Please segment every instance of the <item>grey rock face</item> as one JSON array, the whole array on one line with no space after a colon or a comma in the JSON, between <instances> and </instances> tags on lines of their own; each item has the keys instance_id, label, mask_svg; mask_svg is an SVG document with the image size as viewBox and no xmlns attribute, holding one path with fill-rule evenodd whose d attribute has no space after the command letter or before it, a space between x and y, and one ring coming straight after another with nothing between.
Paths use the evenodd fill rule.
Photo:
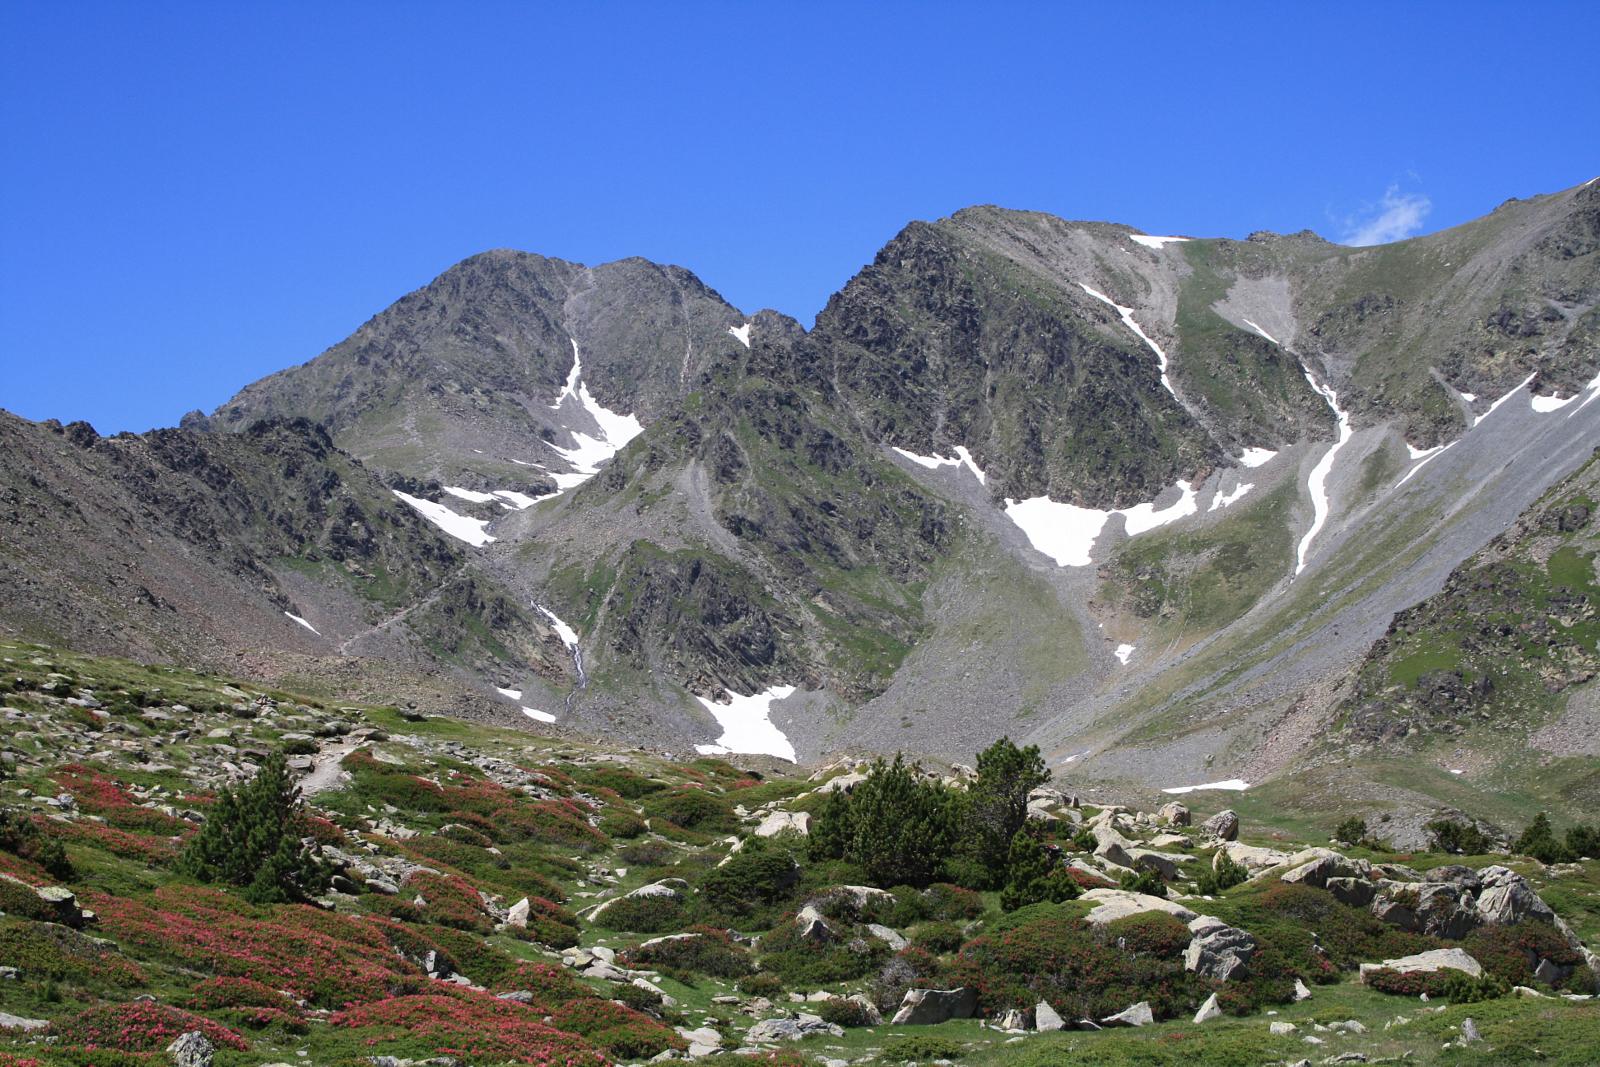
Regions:
<instances>
[{"instance_id":1,"label":"grey rock face","mask_svg":"<svg viewBox=\"0 0 1600 1067\"><path fill-rule=\"evenodd\" d=\"M1102 1025L1110 1027L1139 1027L1152 1024L1154 1020L1152 1009L1148 1002L1139 1002L1120 1012L1100 1020Z\"/></svg>"},{"instance_id":2,"label":"grey rock face","mask_svg":"<svg viewBox=\"0 0 1600 1067\"><path fill-rule=\"evenodd\" d=\"M1226 981L1244 974L1256 949L1256 940L1248 933L1205 916L1189 924L1194 936L1184 952L1185 969L1217 981Z\"/></svg>"},{"instance_id":3,"label":"grey rock face","mask_svg":"<svg viewBox=\"0 0 1600 1067\"><path fill-rule=\"evenodd\" d=\"M1205 820L1201 825L1202 835L1222 841L1233 841L1238 837L1239 819L1237 813L1230 809L1225 809Z\"/></svg>"},{"instance_id":4,"label":"grey rock face","mask_svg":"<svg viewBox=\"0 0 1600 1067\"><path fill-rule=\"evenodd\" d=\"M954 1019L972 1018L977 1006L977 990L963 987L949 990L912 989L905 993L900 1006L891 1021L891 1025L931 1025Z\"/></svg>"},{"instance_id":5,"label":"grey rock face","mask_svg":"<svg viewBox=\"0 0 1600 1067\"><path fill-rule=\"evenodd\" d=\"M1065 1021L1061 1017L1048 1002L1041 1000L1035 1007L1035 1025L1037 1030L1041 1032L1052 1032L1062 1030Z\"/></svg>"},{"instance_id":6,"label":"grey rock face","mask_svg":"<svg viewBox=\"0 0 1600 1067\"><path fill-rule=\"evenodd\" d=\"M167 1051L176 1067L211 1067L215 1049L211 1041L203 1034L198 1031L189 1031L180 1035L168 1046Z\"/></svg>"}]
</instances>

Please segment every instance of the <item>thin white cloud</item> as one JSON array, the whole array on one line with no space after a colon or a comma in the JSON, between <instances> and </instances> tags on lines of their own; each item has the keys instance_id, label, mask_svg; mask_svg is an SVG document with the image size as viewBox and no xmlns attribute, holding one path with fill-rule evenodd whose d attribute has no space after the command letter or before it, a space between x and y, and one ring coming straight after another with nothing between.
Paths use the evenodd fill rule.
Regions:
<instances>
[{"instance_id":1,"label":"thin white cloud","mask_svg":"<svg viewBox=\"0 0 1600 1067\"><path fill-rule=\"evenodd\" d=\"M1431 199L1422 193L1402 193L1397 185L1389 185L1378 205L1370 205L1362 212L1346 221L1346 233L1342 243L1354 246L1367 246L1389 243L1405 239L1417 233L1431 210Z\"/></svg>"}]
</instances>

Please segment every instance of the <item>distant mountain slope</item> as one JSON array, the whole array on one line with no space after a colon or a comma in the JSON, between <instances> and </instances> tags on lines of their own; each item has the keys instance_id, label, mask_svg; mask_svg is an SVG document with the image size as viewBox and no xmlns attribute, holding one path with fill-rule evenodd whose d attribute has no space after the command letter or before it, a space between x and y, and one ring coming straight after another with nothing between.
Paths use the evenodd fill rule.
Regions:
<instances>
[{"instance_id":1,"label":"distant mountain slope","mask_svg":"<svg viewBox=\"0 0 1600 1067\"><path fill-rule=\"evenodd\" d=\"M685 270L632 259L593 268L506 250L468 258L310 362L255 383L184 430L104 442L16 422L5 468L15 513L53 516L26 537L5 587L23 589L5 624L146 655L169 640L298 655L334 679L378 661L455 679L464 695L514 716L671 747L731 745L753 723L806 759L844 748L963 755L1003 732L1035 739L1086 788L1145 790L1236 778L1254 783L1328 755L1329 727L1341 718L1434 731L1442 722L1406 713L1369 663L1355 706L1346 682L1395 615L1437 594L1453 571L1587 460L1600 438L1600 184L1523 200L1441 234L1369 249L1337 247L1309 233L1233 240L1144 235L1127 227L982 206L906 227L827 303L811 331L772 311L745 317ZM182 582L210 590L172 623L145 610L123 633L77 605L116 601L93 562L104 557L159 595ZM118 544L66 505L79 481L131 516ZM85 546L53 562L47 546L64 529ZM346 546L347 516L370 535ZM42 596L45 581L85 595Z\"/></svg>"}]
</instances>

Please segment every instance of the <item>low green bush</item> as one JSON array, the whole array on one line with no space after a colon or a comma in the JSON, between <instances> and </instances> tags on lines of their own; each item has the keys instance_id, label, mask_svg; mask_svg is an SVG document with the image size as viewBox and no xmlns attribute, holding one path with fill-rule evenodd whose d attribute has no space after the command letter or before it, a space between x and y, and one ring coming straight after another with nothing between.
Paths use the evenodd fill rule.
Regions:
<instances>
[{"instance_id":1,"label":"low green bush","mask_svg":"<svg viewBox=\"0 0 1600 1067\"><path fill-rule=\"evenodd\" d=\"M891 1063L925 1063L937 1060L959 1060L965 1053L964 1047L950 1040L926 1035L917 1034L896 1036L885 1042L880 1055L881 1060Z\"/></svg>"},{"instance_id":2,"label":"low green bush","mask_svg":"<svg viewBox=\"0 0 1600 1067\"><path fill-rule=\"evenodd\" d=\"M656 896L624 897L608 907L593 920L595 924L609 929L642 933L661 933L681 930L687 924L689 913L684 901L678 897Z\"/></svg>"},{"instance_id":3,"label":"low green bush","mask_svg":"<svg viewBox=\"0 0 1600 1067\"><path fill-rule=\"evenodd\" d=\"M873 1015L866 1004L849 998L837 997L820 1003L818 1014L827 1022L846 1028L855 1028L874 1025Z\"/></svg>"},{"instance_id":4,"label":"low green bush","mask_svg":"<svg viewBox=\"0 0 1600 1067\"><path fill-rule=\"evenodd\" d=\"M728 978L737 978L751 973L754 969L748 950L733 941L727 932L706 926L691 927L683 936L672 936L625 950L621 957L628 967L658 970L682 981L698 975Z\"/></svg>"}]
</instances>

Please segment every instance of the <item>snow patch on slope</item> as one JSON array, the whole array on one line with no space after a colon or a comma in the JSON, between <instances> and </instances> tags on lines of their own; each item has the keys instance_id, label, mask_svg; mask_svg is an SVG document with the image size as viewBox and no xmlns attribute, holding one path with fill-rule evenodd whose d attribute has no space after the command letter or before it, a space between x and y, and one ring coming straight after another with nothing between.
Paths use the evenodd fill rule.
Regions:
<instances>
[{"instance_id":1,"label":"snow patch on slope","mask_svg":"<svg viewBox=\"0 0 1600 1067\"><path fill-rule=\"evenodd\" d=\"M1241 465L1248 468L1257 468L1274 459L1279 452L1271 449L1256 447L1246 448L1241 456L1236 461Z\"/></svg>"},{"instance_id":2,"label":"snow patch on slope","mask_svg":"<svg viewBox=\"0 0 1600 1067\"><path fill-rule=\"evenodd\" d=\"M748 349L750 348L750 333L753 323L747 322L738 327L729 327L728 332L736 339Z\"/></svg>"},{"instance_id":3,"label":"snow patch on slope","mask_svg":"<svg viewBox=\"0 0 1600 1067\"><path fill-rule=\"evenodd\" d=\"M1129 236L1132 241L1146 247L1159 250L1169 243L1175 243L1188 242L1190 238L1174 236L1155 236L1140 234L1130 234Z\"/></svg>"},{"instance_id":4,"label":"snow patch on slope","mask_svg":"<svg viewBox=\"0 0 1600 1067\"><path fill-rule=\"evenodd\" d=\"M1219 487L1207 511L1214 511L1227 507L1241 499L1254 488L1254 483L1240 483L1230 492L1225 494Z\"/></svg>"},{"instance_id":5,"label":"snow patch on slope","mask_svg":"<svg viewBox=\"0 0 1600 1067\"><path fill-rule=\"evenodd\" d=\"M551 724L555 723L557 719L555 715L533 708L524 706L520 708L524 714L530 718L542 723Z\"/></svg>"},{"instance_id":6,"label":"snow patch on slope","mask_svg":"<svg viewBox=\"0 0 1600 1067\"><path fill-rule=\"evenodd\" d=\"M948 466L965 466L981 484L986 485L986 474L976 463L970 451L964 446L955 446L955 457L923 456L892 445L892 450L911 462L930 470Z\"/></svg>"},{"instance_id":7,"label":"snow patch on slope","mask_svg":"<svg viewBox=\"0 0 1600 1067\"><path fill-rule=\"evenodd\" d=\"M1176 398L1176 394L1168 375L1168 363L1166 355L1159 345L1150 338L1132 317L1132 309L1118 304L1108 296L1083 283L1079 283L1081 288L1089 295L1115 308L1124 324L1142 340L1156 354L1162 386Z\"/></svg>"},{"instance_id":8,"label":"snow patch on slope","mask_svg":"<svg viewBox=\"0 0 1600 1067\"><path fill-rule=\"evenodd\" d=\"M456 513L442 504L415 497L398 490L391 490L395 496L410 506L444 532L478 548L496 540L485 531L489 521L476 519Z\"/></svg>"},{"instance_id":9,"label":"snow patch on slope","mask_svg":"<svg viewBox=\"0 0 1600 1067\"><path fill-rule=\"evenodd\" d=\"M1280 344L1275 338L1259 325L1247 318L1243 319L1244 323L1256 332L1262 337L1274 345Z\"/></svg>"},{"instance_id":10,"label":"snow patch on slope","mask_svg":"<svg viewBox=\"0 0 1600 1067\"><path fill-rule=\"evenodd\" d=\"M574 488L599 473L599 468L642 432L644 428L635 415L617 413L601 405L589 391L581 376L581 356L576 340L572 340L574 360L567 382L552 409L559 409L573 396L599 429L599 437L576 431L569 431L575 443L572 448L563 448L553 444L549 446L574 469L567 473L553 473L552 477L561 493Z\"/></svg>"},{"instance_id":11,"label":"snow patch on slope","mask_svg":"<svg viewBox=\"0 0 1600 1067\"><path fill-rule=\"evenodd\" d=\"M1318 383L1308 369L1303 368L1307 381L1316 392L1323 397L1336 417L1338 428L1338 438L1315 466L1308 480L1308 491L1313 501L1313 522L1297 547L1296 576L1305 569L1308 549L1325 524L1330 512L1330 503L1327 491L1327 480L1332 471L1336 455L1353 436L1349 413L1339 409L1337 394L1331 387Z\"/></svg>"},{"instance_id":12,"label":"snow patch on slope","mask_svg":"<svg viewBox=\"0 0 1600 1067\"><path fill-rule=\"evenodd\" d=\"M705 755L734 753L771 755L792 762L797 758L792 742L770 720L770 705L775 700L782 700L794 694L796 687L779 685L749 696L741 696L727 690L728 703L722 703L703 697L696 698L722 727L722 733L715 744L696 745L697 752Z\"/></svg>"},{"instance_id":13,"label":"snow patch on slope","mask_svg":"<svg viewBox=\"0 0 1600 1067\"><path fill-rule=\"evenodd\" d=\"M1114 656L1118 659L1121 664L1126 665L1137 648L1133 645L1125 643L1118 645L1114 651Z\"/></svg>"},{"instance_id":14,"label":"snow patch on slope","mask_svg":"<svg viewBox=\"0 0 1600 1067\"><path fill-rule=\"evenodd\" d=\"M1516 394L1530 384L1537 373L1530 373L1519 385L1492 403L1486 411L1474 419L1473 426L1475 427L1481 424Z\"/></svg>"},{"instance_id":15,"label":"snow patch on slope","mask_svg":"<svg viewBox=\"0 0 1600 1067\"><path fill-rule=\"evenodd\" d=\"M1249 787L1249 783L1241 779L1230 779L1221 781L1198 785L1167 788L1161 791L1166 794L1181 795L1203 790L1246 791Z\"/></svg>"},{"instance_id":16,"label":"snow patch on slope","mask_svg":"<svg viewBox=\"0 0 1600 1067\"><path fill-rule=\"evenodd\" d=\"M293 621L316 635L321 636L319 631L306 619L285 610L284 614Z\"/></svg>"},{"instance_id":17,"label":"snow patch on slope","mask_svg":"<svg viewBox=\"0 0 1600 1067\"><path fill-rule=\"evenodd\" d=\"M1110 517L1115 514L1124 515L1128 536L1135 536L1198 512L1198 495L1189 482L1180 480L1176 484L1181 494L1177 501L1158 511L1153 503L1141 503L1125 509L1105 511L1059 502L1043 496L1020 501L1006 499L1004 512L1024 533L1035 549L1055 560L1058 566L1089 566L1094 545Z\"/></svg>"}]
</instances>

